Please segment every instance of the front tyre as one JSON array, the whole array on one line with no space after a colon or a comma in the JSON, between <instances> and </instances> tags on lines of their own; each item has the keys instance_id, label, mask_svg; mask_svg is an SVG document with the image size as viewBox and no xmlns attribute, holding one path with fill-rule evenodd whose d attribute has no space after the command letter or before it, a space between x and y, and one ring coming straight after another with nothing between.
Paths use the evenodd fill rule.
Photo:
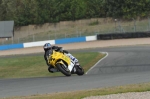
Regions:
<instances>
[{"instance_id":1,"label":"front tyre","mask_svg":"<svg viewBox=\"0 0 150 99\"><path fill-rule=\"evenodd\" d=\"M71 76L71 74L70 70L63 65L59 63L57 64L56 65L56 66L60 72L67 76Z\"/></svg>"}]
</instances>

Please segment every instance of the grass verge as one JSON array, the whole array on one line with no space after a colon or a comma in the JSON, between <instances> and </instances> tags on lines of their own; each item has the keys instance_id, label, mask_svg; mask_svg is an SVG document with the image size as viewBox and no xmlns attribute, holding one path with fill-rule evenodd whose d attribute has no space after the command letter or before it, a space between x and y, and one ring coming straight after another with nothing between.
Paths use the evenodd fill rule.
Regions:
<instances>
[{"instance_id":1,"label":"grass verge","mask_svg":"<svg viewBox=\"0 0 150 99\"><path fill-rule=\"evenodd\" d=\"M130 92L139 92L150 91L150 83L145 83L141 84L137 84L131 85L121 86L115 87L105 88L99 89L85 90L81 91L65 92L60 93L46 94L41 94L29 96L20 97L16 97L6 98L7 99L81 99L85 97L92 96L106 95L113 94L123 93Z\"/></svg>"},{"instance_id":2,"label":"grass verge","mask_svg":"<svg viewBox=\"0 0 150 99\"><path fill-rule=\"evenodd\" d=\"M47 70L47 66L45 61L43 55L39 56L14 56L6 58L1 58L0 61L0 78L20 78L35 77L52 76L58 76L63 75L63 74L59 72L57 73L49 73ZM85 70L85 72L92 66L100 59L106 55L96 52L89 52L87 53L75 53L73 54L79 61L81 65Z\"/></svg>"}]
</instances>

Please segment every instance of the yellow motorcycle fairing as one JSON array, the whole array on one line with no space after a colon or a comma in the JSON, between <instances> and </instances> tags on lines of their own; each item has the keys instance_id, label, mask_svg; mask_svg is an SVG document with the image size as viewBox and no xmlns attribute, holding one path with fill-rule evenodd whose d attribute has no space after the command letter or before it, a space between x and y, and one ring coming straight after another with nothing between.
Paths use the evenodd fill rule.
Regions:
<instances>
[{"instance_id":1,"label":"yellow motorcycle fairing","mask_svg":"<svg viewBox=\"0 0 150 99\"><path fill-rule=\"evenodd\" d=\"M56 64L60 63L61 64L65 66L67 65L63 62L65 61L69 67L70 63L71 65L71 61L70 58L65 55L64 54L60 52L56 52L54 49L52 53L49 57L48 62L48 63L53 66L56 67ZM71 69L72 68L68 69L71 70ZM63 61L62 62L62 60L63 60Z\"/></svg>"}]
</instances>

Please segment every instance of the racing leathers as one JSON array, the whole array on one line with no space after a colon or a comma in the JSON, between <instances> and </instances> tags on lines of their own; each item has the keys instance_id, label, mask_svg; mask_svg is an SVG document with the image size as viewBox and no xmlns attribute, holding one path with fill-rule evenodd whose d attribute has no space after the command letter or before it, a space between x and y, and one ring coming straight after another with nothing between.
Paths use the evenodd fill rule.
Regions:
<instances>
[{"instance_id":1,"label":"racing leathers","mask_svg":"<svg viewBox=\"0 0 150 99\"><path fill-rule=\"evenodd\" d=\"M44 56L44 58L48 67L48 71L52 73L54 72L58 72L58 69L55 68L48 63L48 61L47 56L49 55L47 55L49 50L53 50L64 53L65 55L70 57L70 60L71 58L74 62L78 63L78 60L67 51L65 49L64 51L62 47L54 46L52 46L51 49L46 50Z\"/></svg>"}]
</instances>

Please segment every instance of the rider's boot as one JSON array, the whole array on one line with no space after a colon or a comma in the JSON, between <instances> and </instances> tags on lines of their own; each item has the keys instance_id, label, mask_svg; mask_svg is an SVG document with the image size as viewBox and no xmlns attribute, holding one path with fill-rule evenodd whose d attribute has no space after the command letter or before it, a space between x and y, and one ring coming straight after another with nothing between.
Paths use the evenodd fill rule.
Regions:
<instances>
[{"instance_id":1,"label":"rider's boot","mask_svg":"<svg viewBox=\"0 0 150 99\"><path fill-rule=\"evenodd\" d=\"M54 73L54 72L58 72L60 71L56 68L54 68L50 66L49 65L48 70L49 72Z\"/></svg>"}]
</instances>

